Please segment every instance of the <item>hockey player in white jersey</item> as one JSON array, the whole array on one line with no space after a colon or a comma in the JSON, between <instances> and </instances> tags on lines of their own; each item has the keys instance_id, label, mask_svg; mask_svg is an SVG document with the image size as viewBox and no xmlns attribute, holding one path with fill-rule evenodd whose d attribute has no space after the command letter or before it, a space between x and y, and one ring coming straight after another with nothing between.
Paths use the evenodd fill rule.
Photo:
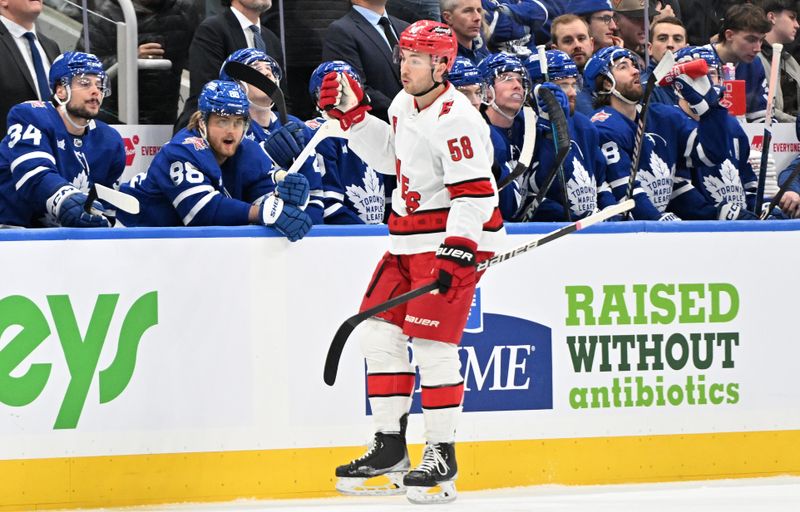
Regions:
<instances>
[{"instance_id":1,"label":"hockey player in white jersey","mask_svg":"<svg viewBox=\"0 0 800 512\"><path fill-rule=\"evenodd\" d=\"M457 352L478 278L476 264L499 248L505 232L497 204L496 184L491 172L492 157L489 130L474 107L445 79L457 53L456 40L449 26L424 19L409 26L400 36L396 52L400 62L403 89L394 99L388 111L390 125L369 114L360 85L345 74L331 73L324 78L317 106L350 130L350 145L373 169L396 169L398 186L394 193L389 223L390 248L377 266L363 299L361 311L409 290L437 280L440 293L426 295L367 320L360 331L362 348L367 364L367 389L376 429L371 448L362 457L336 469L338 490L353 494L402 493L405 486L408 499L416 503L441 502L456 499L454 481L456 477L455 431L462 404L464 384ZM419 368L426 443L421 464L411 471L405 441L405 419L411 405L415 372L408 359L407 342L412 338L414 357ZM378 475L387 475L392 483L382 488L366 487L364 481Z\"/></svg>"}]
</instances>

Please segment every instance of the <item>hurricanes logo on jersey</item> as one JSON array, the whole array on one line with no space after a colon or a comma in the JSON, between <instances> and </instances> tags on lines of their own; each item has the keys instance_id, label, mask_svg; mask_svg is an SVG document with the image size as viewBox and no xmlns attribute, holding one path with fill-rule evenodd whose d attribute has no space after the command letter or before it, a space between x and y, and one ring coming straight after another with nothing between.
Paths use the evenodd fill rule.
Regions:
<instances>
[{"instance_id":1,"label":"hurricanes logo on jersey","mask_svg":"<svg viewBox=\"0 0 800 512\"><path fill-rule=\"evenodd\" d=\"M720 166L720 173L719 177L710 175L703 178L703 185L709 193L717 206L725 202L746 208L744 188L741 181L738 171L734 165L730 160L726 159Z\"/></svg>"},{"instance_id":2,"label":"hurricanes logo on jersey","mask_svg":"<svg viewBox=\"0 0 800 512\"><path fill-rule=\"evenodd\" d=\"M578 217L595 210L597 193L596 184L577 157L573 157L573 171L572 176L567 183L567 190L570 203L570 210Z\"/></svg>"},{"instance_id":3,"label":"hurricanes logo on jersey","mask_svg":"<svg viewBox=\"0 0 800 512\"><path fill-rule=\"evenodd\" d=\"M366 224L379 224L383 222L385 207L385 200L384 187L376 173L371 167L367 166L365 172L363 180L364 188L357 185L350 185L346 187L347 198L354 205L358 212L359 217Z\"/></svg>"}]
</instances>

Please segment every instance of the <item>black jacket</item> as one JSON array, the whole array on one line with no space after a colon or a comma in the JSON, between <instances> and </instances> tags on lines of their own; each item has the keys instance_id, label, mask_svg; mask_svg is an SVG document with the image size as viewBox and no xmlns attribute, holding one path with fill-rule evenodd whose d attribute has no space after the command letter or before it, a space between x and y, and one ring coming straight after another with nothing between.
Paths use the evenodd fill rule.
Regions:
<instances>
[{"instance_id":1,"label":"black jacket","mask_svg":"<svg viewBox=\"0 0 800 512\"><path fill-rule=\"evenodd\" d=\"M196 31L189 50L190 94L175 127L176 132L187 124L191 114L196 111L198 98L203 86L211 80L218 79L221 66L227 57L236 50L247 47L247 41L244 33L236 17L230 8L226 8L222 13L205 19L199 26ZM278 61L281 67L284 68L282 53L279 40L273 32L262 26L261 34L266 46L266 53ZM280 87L285 91L283 82Z\"/></svg>"},{"instance_id":2,"label":"black jacket","mask_svg":"<svg viewBox=\"0 0 800 512\"><path fill-rule=\"evenodd\" d=\"M5 136L7 128L7 115L11 108L17 104L25 101L38 99L33 78L13 37L8 31L3 23L0 23L0 70L2 70L2 78L0 82L0 140ZM37 37L51 63L60 53L57 43L37 32Z\"/></svg>"},{"instance_id":3,"label":"black jacket","mask_svg":"<svg viewBox=\"0 0 800 512\"><path fill-rule=\"evenodd\" d=\"M159 42L165 51L164 58L172 60L172 68L167 71L139 70L139 124L172 124L176 122L181 73L187 62L190 43L200 18L200 14L193 0L163 0L158 6L150 7L143 6L139 0L133 0L138 26L138 43ZM106 70L117 61L116 52L116 27L107 21L95 16L90 16L90 50L103 61ZM107 0L98 5L98 12L107 18L117 21L124 21L119 2ZM118 95L113 94L103 103L103 110L114 116L118 115ZM83 38L78 41L77 49L83 50ZM116 88L116 80L112 84L112 90Z\"/></svg>"},{"instance_id":4,"label":"black jacket","mask_svg":"<svg viewBox=\"0 0 800 512\"><path fill-rule=\"evenodd\" d=\"M394 97L402 88L398 66L393 61L393 55L386 42L366 19L353 8L346 15L332 23L326 32L323 45L322 60L344 60L356 69L365 83L365 92L369 95L373 109L371 113L387 121L387 110ZM389 19L398 36L410 24L390 15Z\"/></svg>"}]
</instances>

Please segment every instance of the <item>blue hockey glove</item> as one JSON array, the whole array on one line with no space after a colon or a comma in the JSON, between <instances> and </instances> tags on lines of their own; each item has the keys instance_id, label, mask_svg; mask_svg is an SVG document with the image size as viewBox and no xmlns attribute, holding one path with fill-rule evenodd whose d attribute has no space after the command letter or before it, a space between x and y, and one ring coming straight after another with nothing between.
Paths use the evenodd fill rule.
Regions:
<instances>
[{"instance_id":1,"label":"blue hockey glove","mask_svg":"<svg viewBox=\"0 0 800 512\"><path fill-rule=\"evenodd\" d=\"M296 173L284 174L283 178L277 184L276 188L278 196L287 203L304 209L308 202L310 193L308 180L303 175Z\"/></svg>"},{"instance_id":2,"label":"blue hockey glove","mask_svg":"<svg viewBox=\"0 0 800 512\"><path fill-rule=\"evenodd\" d=\"M111 227L110 221L102 214L105 210L101 203L97 201L92 202L90 212L86 212L87 194L72 186L63 186L47 200L48 211L57 219L59 224L64 227Z\"/></svg>"},{"instance_id":3,"label":"blue hockey glove","mask_svg":"<svg viewBox=\"0 0 800 512\"><path fill-rule=\"evenodd\" d=\"M548 108L545 102L540 97L539 92L542 87L549 89L552 92L567 116L569 118L569 101L566 95L558 85L550 82L545 82L534 87L533 94L536 99L536 108L538 116L537 124L544 130L550 130L550 126Z\"/></svg>"},{"instance_id":4,"label":"blue hockey glove","mask_svg":"<svg viewBox=\"0 0 800 512\"><path fill-rule=\"evenodd\" d=\"M729 203L722 203L718 208L718 220L758 220L758 216L737 204Z\"/></svg>"},{"instance_id":5,"label":"blue hockey glove","mask_svg":"<svg viewBox=\"0 0 800 512\"><path fill-rule=\"evenodd\" d=\"M311 228L312 224L311 218L302 210L291 204L285 202L280 198L274 195L268 195L260 205L259 218L263 225L273 227L286 236L289 241L293 242L301 239L308 233Z\"/></svg>"},{"instance_id":6,"label":"blue hockey glove","mask_svg":"<svg viewBox=\"0 0 800 512\"><path fill-rule=\"evenodd\" d=\"M294 160L300 153L307 142L304 134L302 125L294 121L290 121L285 125L270 133L267 137L262 146L273 161L282 168L287 169L291 166Z\"/></svg>"},{"instance_id":7,"label":"blue hockey glove","mask_svg":"<svg viewBox=\"0 0 800 512\"><path fill-rule=\"evenodd\" d=\"M694 79L685 74L681 74L673 80L673 86L677 94L687 101L694 113L701 116L719 103L719 92L712 86L708 76L704 75Z\"/></svg>"}]
</instances>

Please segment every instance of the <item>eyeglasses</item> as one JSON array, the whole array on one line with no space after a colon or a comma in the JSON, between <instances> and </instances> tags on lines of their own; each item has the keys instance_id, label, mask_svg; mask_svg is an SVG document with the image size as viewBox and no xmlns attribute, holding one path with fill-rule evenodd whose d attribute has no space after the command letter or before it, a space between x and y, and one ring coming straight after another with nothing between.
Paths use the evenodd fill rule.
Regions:
<instances>
[{"instance_id":1,"label":"eyeglasses","mask_svg":"<svg viewBox=\"0 0 800 512\"><path fill-rule=\"evenodd\" d=\"M602 22L607 25L610 25L614 18L612 15L605 15L601 16L591 16L590 19L593 20L597 20Z\"/></svg>"},{"instance_id":2,"label":"eyeglasses","mask_svg":"<svg viewBox=\"0 0 800 512\"><path fill-rule=\"evenodd\" d=\"M565 94L569 94L572 90L577 94L581 92L581 87L577 82L575 83L559 83L557 84L562 90Z\"/></svg>"}]
</instances>

